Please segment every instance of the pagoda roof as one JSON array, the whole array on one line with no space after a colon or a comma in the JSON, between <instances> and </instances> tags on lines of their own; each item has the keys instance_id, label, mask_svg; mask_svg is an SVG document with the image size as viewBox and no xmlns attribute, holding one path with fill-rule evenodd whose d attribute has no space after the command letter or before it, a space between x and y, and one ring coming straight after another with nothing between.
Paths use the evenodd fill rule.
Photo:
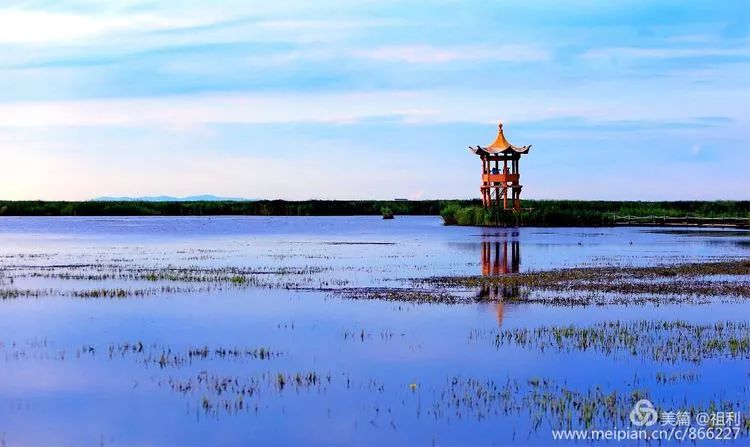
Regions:
<instances>
[{"instance_id":1,"label":"pagoda roof","mask_svg":"<svg viewBox=\"0 0 750 447\"><path fill-rule=\"evenodd\" d=\"M476 154L480 154L484 153L489 154L511 154L515 153L522 154L527 154L532 145L522 146L520 147L512 145L505 137L503 131L503 125L500 121L498 128L498 134L495 140L489 145L485 147L478 146L474 147L470 147L470 150Z\"/></svg>"}]
</instances>

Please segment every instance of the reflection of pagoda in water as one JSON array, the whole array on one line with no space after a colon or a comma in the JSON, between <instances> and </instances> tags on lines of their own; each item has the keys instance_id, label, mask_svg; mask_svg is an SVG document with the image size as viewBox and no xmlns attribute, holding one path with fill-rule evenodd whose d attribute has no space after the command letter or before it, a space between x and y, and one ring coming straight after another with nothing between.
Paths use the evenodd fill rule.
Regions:
<instances>
[{"instance_id":1,"label":"reflection of pagoda in water","mask_svg":"<svg viewBox=\"0 0 750 447\"><path fill-rule=\"evenodd\" d=\"M520 245L519 241L511 241L495 242L483 241L482 246L481 253L482 275L491 277L500 276L513 273L518 273L520 268ZM482 286L476 297L496 302L498 323L502 325L503 313L503 300L518 297L520 289L516 286L509 286L500 284Z\"/></svg>"},{"instance_id":2,"label":"reflection of pagoda in water","mask_svg":"<svg viewBox=\"0 0 750 447\"><path fill-rule=\"evenodd\" d=\"M510 273L518 273L520 265L520 246L519 241L512 241L510 244L510 259L508 255L509 249L507 241L499 242L494 242L484 241L482 244L482 276L501 276Z\"/></svg>"}]
</instances>

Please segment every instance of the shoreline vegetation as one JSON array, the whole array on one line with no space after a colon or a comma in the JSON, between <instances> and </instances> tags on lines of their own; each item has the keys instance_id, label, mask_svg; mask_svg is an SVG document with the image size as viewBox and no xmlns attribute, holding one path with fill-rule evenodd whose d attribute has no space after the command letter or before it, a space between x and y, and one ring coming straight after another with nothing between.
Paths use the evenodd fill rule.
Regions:
<instances>
[{"instance_id":1,"label":"shoreline vegetation","mask_svg":"<svg viewBox=\"0 0 750 447\"><path fill-rule=\"evenodd\" d=\"M750 227L750 201L672 201L652 202L630 201L578 201L556 200L527 200L523 202L524 209L519 212L485 209L478 204L467 206L456 203L449 203L441 209L441 215L446 225L477 226L514 226L559 227L632 225L658 225L668 223L703 224L708 225L712 224L741 227Z\"/></svg>"},{"instance_id":2,"label":"shoreline vegetation","mask_svg":"<svg viewBox=\"0 0 750 447\"><path fill-rule=\"evenodd\" d=\"M657 219L670 218L750 219L750 201L663 201L659 202L619 201L527 200L523 202L524 210L518 213L483 209L479 200L351 200L323 200L289 201L280 200L228 201L167 201L163 202L139 201L0 201L0 216L226 216L230 215L267 216L324 216L379 215L389 218L395 215L441 215L446 225L488 226L613 226L624 218L630 219L657 216Z\"/></svg>"},{"instance_id":3,"label":"shoreline vegetation","mask_svg":"<svg viewBox=\"0 0 750 447\"><path fill-rule=\"evenodd\" d=\"M442 208L450 202L465 206L479 205L479 200L421 200L417 201L401 200L316 200L295 201L275 200L236 201L230 200L194 201L129 201L0 201L0 216L236 216L323 216L384 215L386 210L395 215L439 215Z\"/></svg>"}]
</instances>

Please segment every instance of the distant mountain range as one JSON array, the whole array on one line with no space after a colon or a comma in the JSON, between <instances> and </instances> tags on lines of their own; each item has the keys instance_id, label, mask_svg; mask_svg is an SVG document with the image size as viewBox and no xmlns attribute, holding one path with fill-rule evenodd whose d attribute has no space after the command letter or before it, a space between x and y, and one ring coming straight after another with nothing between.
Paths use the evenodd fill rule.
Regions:
<instances>
[{"instance_id":1,"label":"distant mountain range","mask_svg":"<svg viewBox=\"0 0 750 447\"><path fill-rule=\"evenodd\" d=\"M222 197L211 195L198 195L182 197L165 196L160 196L125 197L119 197L103 196L92 199L92 201L135 201L158 202L166 202L173 201L177 202L192 201L253 201L258 199L253 199L229 197Z\"/></svg>"}]
</instances>

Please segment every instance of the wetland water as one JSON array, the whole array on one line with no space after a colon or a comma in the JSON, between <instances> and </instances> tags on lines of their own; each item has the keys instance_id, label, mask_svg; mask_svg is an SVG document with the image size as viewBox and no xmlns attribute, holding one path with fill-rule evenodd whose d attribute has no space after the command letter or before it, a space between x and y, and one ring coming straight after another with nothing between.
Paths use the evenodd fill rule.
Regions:
<instances>
[{"instance_id":1,"label":"wetland water","mask_svg":"<svg viewBox=\"0 0 750 447\"><path fill-rule=\"evenodd\" d=\"M635 401L648 397L660 411L694 411L724 409L747 414L750 395L748 369L750 302L746 296L706 296L593 305L578 305L565 301L542 302L527 299L571 292L537 291L495 284L434 290L418 280L433 277L496 276L573 267L639 267L683 263L750 259L748 232L641 228L547 228L491 229L443 226L440 217L400 217L388 222L376 217L1 218L0 225L0 441L5 445L351 445L560 445L551 437L551 428L629 428L628 415ZM704 277L702 281L732 281L747 285L747 274ZM744 420L738 439L725 443L744 446L749 437Z\"/></svg>"}]
</instances>

